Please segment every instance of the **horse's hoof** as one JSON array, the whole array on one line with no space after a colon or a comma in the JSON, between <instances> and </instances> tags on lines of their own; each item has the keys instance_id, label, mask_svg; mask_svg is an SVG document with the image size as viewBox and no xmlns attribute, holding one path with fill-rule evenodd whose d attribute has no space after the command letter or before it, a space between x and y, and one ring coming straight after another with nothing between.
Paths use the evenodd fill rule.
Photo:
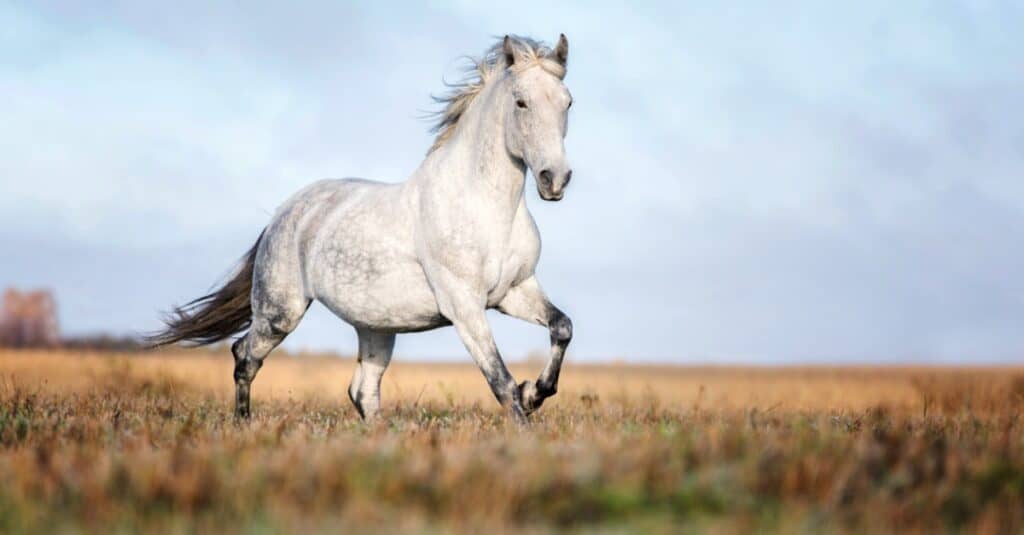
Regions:
<instances>
[{"instance_id":1,"label":"horse's hoof","mask_svg":"<svg viewBox=\"0 0 1024 535\"><path fill-rule=\"evenodd\" d=\"M518 385L521 403L525 414L528 415L536 411L543 404L544 398L540 394L534 381L526 380Z\"/></svg>"},{"instance_id":2,"label":"horse's hoof","mask_svg":"<svg viewBox=\"0 0 1024 535\"><path fill-rule=\"evenodd\" d=\"M251 418L251 412L248 407L237 407L234 412L234 416L236 421L241 422L248 422Z\"/></svg>"},{"instance_id":3,"label":"horse's hoof","mask_svg":"<svg viewBox=\"0 0 1024 535\"><path fill-rule=\"evenodd\" d=\"M519 428L526 428L529 422L527 414L522 406L516 403L512 403L509 408L513 420Z\"/></svg>"}]
</instances>

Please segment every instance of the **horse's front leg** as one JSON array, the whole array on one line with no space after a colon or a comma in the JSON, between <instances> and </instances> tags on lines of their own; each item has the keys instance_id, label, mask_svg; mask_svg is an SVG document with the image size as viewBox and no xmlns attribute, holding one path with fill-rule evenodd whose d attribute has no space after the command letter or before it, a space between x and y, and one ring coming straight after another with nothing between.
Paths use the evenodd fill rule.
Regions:
<instances>
[{"instance_id":1,"label":"horse's front leg","mask_svg":"<svg viewBox=\"0 0 1024 535\"><path fill-rule=\"evenodd\" d=\"M536 382L525 381L518 386L527 415L540 408L546 398L553 396L557 391L559 376L566 348L571 340L573 328L571 320L548 300L536 278L532 277L511 288L503 300L499 303L498 308L504 314L548 327L551 341L551 357Z\"/></svg>"},{"instance_id":2,"label":"horse's front leg","mask_svg":"<svg viewBox=\"0 0 1024 535\"><path fill-rule=\"evenodd\" d=\"M450 281L450 284L437 284L434 288L440 311L454 326L468 351L474 359L485 377L494 395L501 405L508 408L517 423L524 424L526 420L519 389L512 375L504 363L497 349L485 312L485 296L479 296L457 281Z\"/></svg>"}]
</instances>

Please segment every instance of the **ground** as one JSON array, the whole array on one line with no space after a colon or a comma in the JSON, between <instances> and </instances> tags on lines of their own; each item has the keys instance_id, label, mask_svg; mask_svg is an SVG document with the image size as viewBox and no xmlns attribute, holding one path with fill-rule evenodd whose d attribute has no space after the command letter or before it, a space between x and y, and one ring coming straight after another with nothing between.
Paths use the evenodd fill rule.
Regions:
<instances>
[{"instance_id":1,"label":"ground","mask_svg":"<svg viewBox=\"0 0 1024 535\"><path fill-rule=\"evenodd\" d=\"M1015 368L776 368L601 366L566 365L559 394L545 404L525 431L510 423L491 398L481 374L472 366L412 364L396 360L384 381L384 418L376 424L363 424L345 396L353 359L273 354L253 385L253 421L239 426L232 417L231 359L226 350L115 355L73 352L0 352L0 532L106 531L147 532L241 531L370 532L643 532L718 531L850 532L1021 531L1024 518L1024 428L1018 416L1024 401L1024 370ZM535 377L541 362L514 366L516 377Z\"/></svg>"}]
</instances>

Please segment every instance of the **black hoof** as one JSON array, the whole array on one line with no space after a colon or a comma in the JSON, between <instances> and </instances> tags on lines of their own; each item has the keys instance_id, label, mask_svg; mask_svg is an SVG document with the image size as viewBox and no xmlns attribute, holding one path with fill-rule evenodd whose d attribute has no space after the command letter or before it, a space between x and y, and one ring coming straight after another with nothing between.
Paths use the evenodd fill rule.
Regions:
<instances>
[{"instance_id":1,"label":"black hoof","mask_svg":"<svg viewBox=\"0 0 1024 535\"><path fill-rule=\"evenodd\" d=\"M526 415L530 415L541 407L545 398L538 389L536 384L532 381L527 380L520 383L518 387L523 410Z\"/></svg>"},{"instance_id":2,"label":"black hoof","mask_svg":"<svg viewBox=\"0 0 1024 535\"><path fill-rule=\"evenodd\" d=\"M510 410L513 421L520 427L526 427L529 422L527 415L523 407L516 403L512 403L510 406Z\"/></svg>"},{"instance_id":3,"label":"black hoof","mask_svg":"<svg viewBox=\"0 0 1024 535\"><path fill-rule=\"evenodd\" d=\"M237 406L234 412L235 420L247 421L251 419L251 411L248 407Z\"/></svg>"}]
</instances>

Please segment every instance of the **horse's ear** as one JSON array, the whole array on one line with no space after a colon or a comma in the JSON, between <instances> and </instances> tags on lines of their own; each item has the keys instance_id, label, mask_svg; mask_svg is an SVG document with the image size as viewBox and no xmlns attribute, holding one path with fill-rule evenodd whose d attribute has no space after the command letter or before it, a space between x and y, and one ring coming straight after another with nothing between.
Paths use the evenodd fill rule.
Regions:
<instances>
[{"instance_id":1,"label":"horse's ear","mask_svg":"<svg viewBox=\"0 0 1024 535\"><path fill-rule=\"evenodd\" d=\"M505 35L502 46L502 52L504 56L505 62L506 67L511 67L515 62L515 53L514 46L511 39L509 35Z\"/></svg>"},{"instance_id":2,"label":"horse's ear","mask_svg":"<svg viewBox=\"0 0 1024 535\"><path fill-rule=\"evenodd\" d=\"M568 65L567 64L568 54L568 42L566 36L561 33L555 49L555 58L558 62L564 66Z\"/></svg>"}]
</instances>

